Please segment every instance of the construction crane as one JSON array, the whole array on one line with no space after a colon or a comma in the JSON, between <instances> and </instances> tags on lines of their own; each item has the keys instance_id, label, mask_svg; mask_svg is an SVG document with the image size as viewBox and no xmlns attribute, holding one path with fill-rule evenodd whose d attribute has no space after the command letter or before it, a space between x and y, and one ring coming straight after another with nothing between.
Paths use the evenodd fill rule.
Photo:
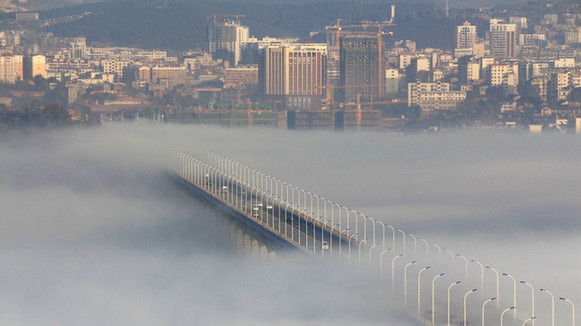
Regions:
<instances>
[{"instance_id":1,"label":"construction crane","mask_svg":"<svg viewBox=\"0 0 581 326\"><path fill-rule=\"evenodd\" d=\"M359 24L341 25L341 20L339 17L335 24L324 27L328 34L333 33L335 45L334 58L337 62L340 60L340 52L339 50L342 34L372 35L377 37L378 45L378 84L356 85L345 85L341 86L331 85L329 79L327 79L326 92L326 102L331 108L334 103L334 89L339 88L355 88L378 87L378 95L382 98L383 90L383 82L384 78L383 59L384 55L383 50L383 35L393 35L393 32L385 31L385 27L391 26L395 26L395 5L391 5L390 19L382 22L363 22ZM360 122L361 115L360 108L358 104L358 121ZM357 94L357 102L360 103L361 94ZM328 39L328 44L333 45L332 39ZM373 32L372 29L378 29Z\"/></svg>"},{"instance_id":2,"label":"construction crane","mask_svg":"<svg viewBox=\"0 0 581 326\"><path fill-rule=\"evenodd\" d=\"M335 36L335 45L337 49L334 52L334 59L339 62L340 58L340 51L339 51L341 35L344 34L367 35L376 36L378 41L378 80L380 84L379 87L379 96L383 93L383 56L383 35L393 35L393 32L384 31L384 27L389 26L396 26L393 22L394 11L394 7L392 7L392 16L390 21L380 22L365 22L360 24L346 25L341 25L341 19L337 19L336 24L327 26L324 28L329 32L334 32ZM326 97L327 103L331 103L332 101L330 92L327 92ZM368 29L372 29L377 27L377 31L371 31ZM328 83L327 87L330 89L329 80L326 82Z\"/></svg>"},{"instance_id":3,"label":"construction crane","mask_svg":"<svg viewBox=\"0 0 581 326\"><path fill-rule=\"evenodd\" d=\"M211 15L208 18L212 17L213 22L213 26L214 28L218 26L222 27L221 28L221 33L222 43L226 42L225 41L225 30L226 22L227 18L233 17L237 20L238 20L242 17L246 17L246 15L242 14L221 14L215 13ZM222 17L222 21L218 22L218 17Z\"/></svg>"},{"instance_id":4,"label":"construction crane","mask_svg":"<svg viewBox=\"0 0 581 326\"><path fill-rule=\"evenodd\" d=\"M213 22L214 26L217 26L218 24L218 17L223 17L225 21L225 18L233 17L237 19L237 20L242 17L246 17L246 15L242 14L221 14L215 13L211 15L207 18L211 17L213 18ZM224 24L224 21L222 21L221 24Z\"/></svg>"}]
</instances>

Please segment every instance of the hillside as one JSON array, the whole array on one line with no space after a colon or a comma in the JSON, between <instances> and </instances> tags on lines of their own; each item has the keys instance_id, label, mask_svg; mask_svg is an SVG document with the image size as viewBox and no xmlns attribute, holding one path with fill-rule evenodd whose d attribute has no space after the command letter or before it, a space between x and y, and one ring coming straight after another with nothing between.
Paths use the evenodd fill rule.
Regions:
<instances>
[{"instance_id":1,"label":"hillside","mask_svg":"<svg viewBox=\"0 0 581 326\"><path fill-rule=\"evenodd\" d=\"M206 47L206 29L209 22L208 17L213 13L231 13L246 14L241 23L250 26L251 34L258 37L267 36L278 36L307 37L311 31L324 30L324 26L341 18L344 23L361 21L362 19L383 20L388 18L389 3L355 3L351 1L332 1L312 3L292 4L237 3L216 2L174 3L167 6L158 6L159 0L141 1L136 0L86 5L47 12L44 16L69 14L73 11L90 11L92 14L78 20L51 26L46 30L61 36L85 36L88 40L113 45L126 45L147 48L160 48L180 50ZM414 39L420 47L439 47L448 48L452 47L455 26L463 21L447 19L431 5L424 3L405 2L397 5L396 13L398 25L394 30L396 39ZM427 29L432 33L424 33Z\"/></svg>"}]
</instances>

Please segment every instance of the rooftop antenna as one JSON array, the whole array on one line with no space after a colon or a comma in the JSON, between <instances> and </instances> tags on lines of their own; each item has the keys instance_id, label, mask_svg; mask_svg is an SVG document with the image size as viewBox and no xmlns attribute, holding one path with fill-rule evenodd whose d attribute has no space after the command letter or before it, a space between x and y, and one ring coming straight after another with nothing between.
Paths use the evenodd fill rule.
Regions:
<instances>
[{"instance_id":1,"label":"rooftop antenna","mask_svg":"<svg viewBox=\"0 0 581 326\"><path fill-rule=\"evenodd\" d=\"M445 14L448 19L449 16L449 0L446 0L445 5Z\"/></svg>"}]
</instances>

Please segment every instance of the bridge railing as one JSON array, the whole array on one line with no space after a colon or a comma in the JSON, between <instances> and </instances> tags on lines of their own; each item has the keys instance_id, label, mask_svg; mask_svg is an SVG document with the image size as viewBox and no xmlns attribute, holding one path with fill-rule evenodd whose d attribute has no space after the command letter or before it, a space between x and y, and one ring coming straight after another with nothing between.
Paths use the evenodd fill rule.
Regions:
<instances>
[{"instance_id":1,"label":"bridge railing","mask_svg":"<svg viewBox=\"0 0 581 326\"><path fill-rule=\"evenodd\" d=\"M500 274L496 269L430 242L424 239L305 190L218 154L206 151L203 158L178 151L175 169L177 175L214 198L236 210L242 215L296 247L313 256L338 259L361 266L378 275L382 285L391 290L393 294L401 297L403 306L420 320L429 324L459 325L458 320L465 326L469 315L473 316L480 311L481 325L523 325L529 322L533 325L539 311L535 312L534 289L530 283L522 281L518 283L512 275L505 273ZM522 294L530 288L532 301L519 301L517 310L517 288L519 284L527 289L520 289ZM563 298L559 301L570 304L573 314L569 320L575 326L575 308L570 300ZM545 320L555 321L555 314L543 309ZM545 289L540 289L554 298L552 293ZM560 316L559 321L567 320L567 316ZM506 286L511 280L513 287ZM446 311L443 306L447 299ZM411 282L410 275L416 277ZM458 305L463 307L459 313Z\"/></svg>"}]
</instances>

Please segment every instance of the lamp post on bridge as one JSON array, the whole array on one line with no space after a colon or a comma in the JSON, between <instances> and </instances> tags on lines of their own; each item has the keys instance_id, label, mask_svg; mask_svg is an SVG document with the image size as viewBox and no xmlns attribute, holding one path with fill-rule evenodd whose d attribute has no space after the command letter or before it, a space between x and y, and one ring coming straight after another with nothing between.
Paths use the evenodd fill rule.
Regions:
<instances>
[{"instance_id":1,"label":"lamp post on bridge","mask_svg":"<svg viewBox=\"0 0 581 326\"><path fill-rule=\"evenodd\" d=\"M405 265L404 270L404 306L407 306L407 271L408 267L416 263L416 260L412 261Z\"/></svg>"},{"instance_id":2,"label":"lamp post on bridge","mask_svg":"<svg viewBox=\"0 0 581 326\"><path fill-rule=\"evenodd\" d=\"M481 293L481 297L485 295L484 290L484 268L481 262L477 261L479 260L472 259L471 262L476 264L479 265L480 269L480 289L482 289Z\"/></svg>"},{"instance_id":3,"label":"lamp post on bridge","mask_svg":"<svg viewBox=\"0 0 581 326\"><path fill-rule=\"evenodd\" d=\"M395 261L399 258L400 258L405 255L402 253L393 258L392 260L391 269L391 282L392 294L395 290Z\"/></svg>"},{"instance_id":4,"label":"lamp post on bridge","mask_svg":"<svg viewBox=\"0 0 581 326\"><path fill-rule=\"evenodd\" d=\"M555 298L552 292L546 289L541 288L540 291L549 294L551 297L551 326L554 326L555 322Z\"/></svg>"},{"instance_id":5,"label":"lamp post on bridge","mask_svg":"<svg viewBox=\"0 0 581 326\"><path fill-rule=\"evenodd\" d=\"M435 324L435 282L437 279L446 275L445 273L441 273L433 277L432 281L431 294L432 314L432 324Z\"/></svg>"},{"instance_id":6,"label":"lamp post on bridge","mask_svg":"<svg viewBox=\"0 0 581 326\"><path fill-rule=\"evenodd\" d=\"M358 216L359 215L355 210L351 209L347 209L348 212L347 213L349 216L349 211L353 213L355 218L355 232L359 233L360 232L359 230L358 223L359 225ZM366 237L365 232L363 232L363 237Z\"/></svg>"},{"instance_id":7,"label":"lamp post on bridge","mask_svg":"<svg viewBox=\"0 0 581 326\"><path fill-rule=\"evenodd\" d=\"M397 229L396 231L401 233L402 235L402 253L404 253L405 255L406 247L406 235L404 231L400 229Z\"/></svg>"},{"instance_id":8,"label":"lamp post on bridge","mask_svg":"<svg viewBox=\"0 0 581 326\"><path fill-rule=\"evenodd\" d=\"M391 247L395 254L396 246L395 248L396 241L395 236L396 238L396 233L395 228L391 225L390 224L386 224L386 226L392 230L392 247Z\"/></svg>"},{"instance_id":9,"label":"lamp post on bridge","mask_svg":"<svg viewBox=\"0 0 581 326\"><path fill-rule=\"evenodd\" d=\"M478 291L478 289L473 289L468 291L467 291L465 295L464 294L463 307L463 320L464 326L467 326L467 298L470 293L473 293Z\"/></svg>"},{"instance_id":10,"label":"lamp post on bridge","mask_svg":"<svg viewBox=\"0 0 581 326\"><path fill-rule=\"evenodd\" d=\"M378 242L376 240L376 226L377 220L371 217L367 217L363 214L361 214L365 220L366 219L367 219L371 221L372 225L372 242L374 243ZM366 222L365 223L366 225ZM382 240L383 242L383 239Z\"/></svg>"},{"instance_id":11,"label":"lamp post on bridge","mask_svg":"<svg viewBox=\"0 0 581 326\"><path fill-rule=\"evenodd\" d=\"M531 316L533 317L530 317L523 322L522 325L523 326L524 326L530 321L532 321L532 325L534 325L534 320L538 317L534 316Z\"/></svg>"},{"instance_id":12,"label":"lamp post on bridge","mask_svg":"<svg viewBox=\"0 0 581 326\"><path fill-rule=\"evenodd\" d=\"M349 209L347 207L341 206L341 209L344 209L346 213L346 226L347 228L351 228L350 222L350 218Z\"/></svg>"},{"instance_id":13,"label":"lamp post on bridge","mask_svg":"<svg viewBox=\"0 0 581 326\"><path fill-rule=\"evenodd\" d=\"M434 243L435 244L431 244L438 250L438 263L441 264L442 253L442 249L439 245Z\"/></svg>"},{"instance_id":14,"label":"lamp post on bridge","mask_svg":"<svg viewBox=\"0 0 581 326\"><path fill-rule=\"evenodd\" d=\"M382 249L385 250L386 248L386 244L387 242L385 229L386 227L385 223L379 220L376 220L376 223L380 224L382 227Z\"/></svg>"},{"instance_id":15,"label":"lamp post on bridge","mask_svg":"<svg viewBox=\"0 0 581 326\"><path fill-rule=\"evenodd\" d=\"M376 243L372 246L369 248L369 269L371 272L372 268L372 252L374 248L380 244L378 241L377 243Z\"/></svg>"},{"instance_id":16,"label":"lamp post on bridge","mask_svg":"<svg viewBox=\"0 0 581 326\"><path fill-rule=\"evenodd\" d=\"M447 325L450 326L451 326L451 322L450 303L450 296L452 287L461 283L461 281L456 281L456 282L449 285L447 293Z\"/></svg>"},{"instance_id":17,"label":"lamp post on bridge","mask_svg":"<svg viewBox=\"0 0 581 326\"><path fill-rule=\"evenodd\" d=\"M384 283L383 282L383 258L384 254L390 251L392 249L390 248L383 250L380 256L380 282Z\"/></svg>"},{"instance_id":18,"label":"lamp post on bridge","mask_svg":"<svg viewBox=\"0 0 581 326\"><path fill-rule=\"evenodd\" d=\"M517 308L513 306L508 308L507 308L503 310L500 316L500 326L503 326L504 314L510 310L514 310Z\"/></svg>"},{"instance_id":19,"label":"lamp post on bridge","mask_svg":"<svg viewBox=\"0 0 581 326\"><path fill-rule=\"evenodd\" d=\"M418 239L425 244L426 250L426 261L430 262L429 261L429 242L426 240L422 238Z\"/></svg>"},{"instance_id":20,"label":"lamp post on bridge","mask_svg":"<svg viewBox=\"0 0 581 326\"><path fill-rule=\"evenodd\" d=\"M338 222L339 226L339 230L342 230L341 208L342 207L338 204L333 202L329 202L331 203L331 211L332 219L334 219L335 207L335 205L338 209L338 215L339 220ZM341 258L342 250L341 251L342 244L342 239L341 234L340 232L339 239L339 255Z\"/></svg>"},{"instance_id":21,"label":"lamp post on bridge","mask_svg":"<svg viewBox=\"0 0 581 326\"><path fill-rule=\"evenodd\" d=\"M339 232L339 259L342 260L342 245L343 233L346 232L347 232L347 236L349 233L349 228L342 230ZM340 225L339 227L341 227Z\"/></svg>"},{"instance_id":22,"label":"lamp post on bridge","mask_svg":"<svg viewBox=\"0 0 581 326\"><path fill-rule=\"evenodd\" d=\"M490 266L486 266L485 268L494 272L496 276L496 296L497 300L496 301L497 309L499 309L500 302L499 291L499 275L498 271L494 268Z\"/></svg>"},{"instance_id":23,"label":"lamp post on bridge","mask_svg":"<svg viewBox=\"0 0 581 326\"><path fill-rule=\"evenodd\" d=\"M534 290L533 286L529 283L525 281L520 281L521 284L524 284L530 287L531 291L531 315L534 316L535 316L535 299ZM531 318L532 322L531 325L534 326L535 322L534 319L536 318Z\"/></svg>"},{"instance_id":24,"label":"lamp post on bridge","mask_svg":"<svg viewBox=\"0 0 581 326\"><path fill-rule=\"evenodd\" d=\"M355 238L358 234L359 233L354 233L348 237L348 253L350 264L352 260L351 247L351 243L354 236ZM350 229L346 229L347 232Z\"/></svg>"},{"instance_id":25,"label":"lamp post on bridge","mask_svg":"<svg viewBox=\"0 0 581 326\"><path fill-rule=\"evenodd\" d=\"M417 289L417 301L418 305L417 306L417 310L418 316L421 316L421 274L425 271L430 269L431 267L432 266L427 266L423 268L418 272Z\"/></svg>"},{"instance_id":26,"label":"lamp post on bridge","mask_svg":"<svg viewBox=\"0 0 581 326\"><path fill-rule=\"evenodd\" d=\"M513 307L515 307L513 315L513 318L516 322L516 314L517 300L516 283L516 279L511 275L507 273L502 273L503 276L506 276L512 279L513 283Z\"/></svg>"},{"instance_id":27,"label":"lamp post on bridge","mask_svg":"<svg viewBox=\"0 0 581 326\"><path fill-rule=\"evenodd\" d=\"M320 200L318 196L308 191L306 193L310 195L311 207L311 212L310 216L313 220L312 219L313 239L313 251L315 255L316 253L316 227L315 222L319 220L322 216L320 216L319 202ZM317 211L316 217L317 215L317 220L314 219L313 216L314 211L313 206L313 197L317 198L317 203L316 207ZM323 234L321 231L321 244L323 241Z\"/></svg>"},{"instance_id":28,"label":"lamp post on bridge","mask_svg":"<svg viewBox=\"0 0 581 326\"><path fill-rule=\"evenodd\" d=\"M411 233L408 233L409 236L413 238L414 242L414 257L418 258L417 257L417 240L416 236Z\"/></svg>"},{"instance_id":29,"label":"lamp post on bridge","mask_svg":"<svg viewBox=\"0 0 581 326\"><path fill-rule=\"evenodd\" d=\"M333 258L333 236L334 238L333 232L336 230L334 229L339 227L339 224L331 224L330 228L331 228L330 232L329 245L329 257Z\"/></svg>"},{"instance_id":30,"label":"lamp post on bridge","mask_svg":"<svg viewBox=\"0 0 581 326\"><path fill-rule=\"evenodd\" d=\"M361 249L363 244L367 245L367 240L369 240L369 238L365 238L359 242L358 255L358 267L362 266L361 265L361 255L362 257Z\"/></svg>"},{"instance_id":31,"label":"lamp post on bridge","mask_svg":"<svg viewBox=\"0 0 581 326\"><path fill-rule=\"evenodd\" d=\"M288 212L289 204L291 207L291 228L290 226L291 232L291 241L294 241L294 234L293 227L294 227L292 223L293 219L292 214L293 216L292 210L292 206L293 204L288 202L285 202L285 214L284 218L285 228L285 237L289 238L288 237L288 219L287 214L288 216Z\"/></svg>"},{"instance_id":32,"label":"lamp post on bridge","mask_svg":"<svg viewBox=\"0 0 581 326\"><path fill-rule=\"evenodd\" d=\"M462 258L465 262L465 280L468 281L468 261L466 257L460 254L456 254L456 256Z\"/></svg>"},{"instance_id":33,"label":"lamp post on bridge","mask_svg":"<svg viewBox=\"0 0 581 326\"><path fill-rule=\"evenodd\" d=\"M572 313L572 326L576 326L575 315L575 307L572 301L566 298L562 297L559 298L559 299L570 304L571 305Z\"/></svg>"},{"instance_id":34,"label":"lamp post on bridge","mask_svg":"<svg viewBox=\"0 0 581 326\"><path fill-rule=\"evenodd\" d=\"M446 248L442 248L442 251L449 253L451 258L451 262L454 267L455 261L455 256L454 252L453 252L450 250Z\"/></svg>"},{"instance_id":35,"label":"lamp post on bridge","mask_svg":"<svg viewBox=\"0 0 581 326\"><path fill-rule=\"evenodd\" d=\"M482 322L481 326L485 326L485 308L486 304L492 301L494 301L498 299L495 297L485 300L482 306Z\"/></svg>"}]
</instances>

